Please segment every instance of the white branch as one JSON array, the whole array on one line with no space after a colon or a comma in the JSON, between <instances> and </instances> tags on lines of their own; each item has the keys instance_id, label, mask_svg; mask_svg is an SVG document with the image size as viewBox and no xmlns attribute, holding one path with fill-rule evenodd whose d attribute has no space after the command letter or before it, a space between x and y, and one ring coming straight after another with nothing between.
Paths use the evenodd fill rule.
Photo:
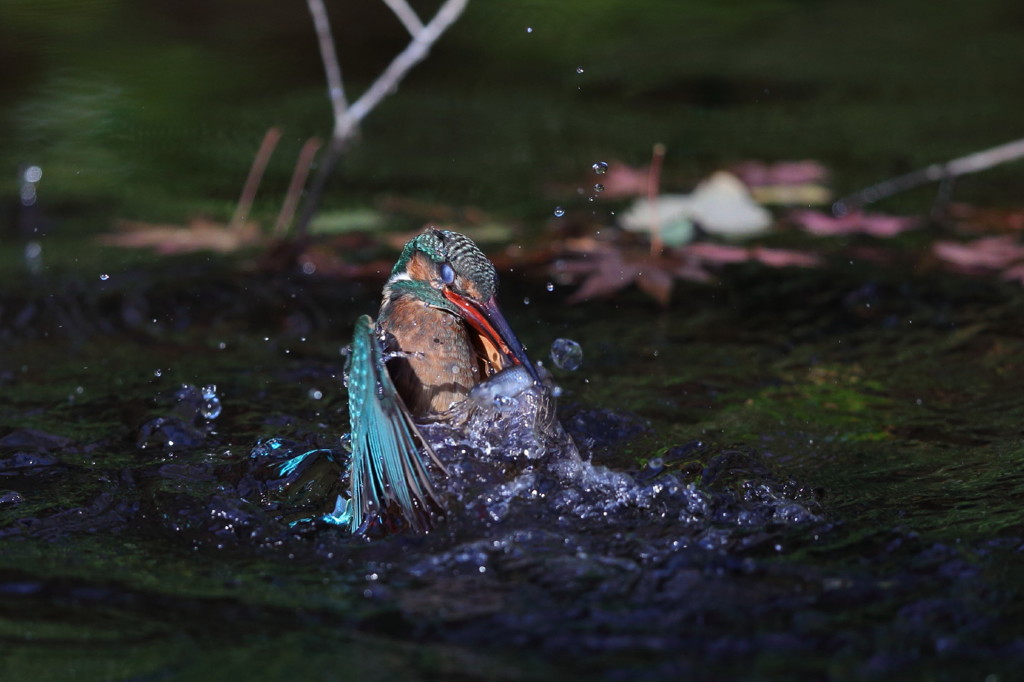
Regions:
<instances>
[{"instance_id":1,"label":"white branch","mask_svg":"<svg viewBox=\"0 0 1024 682\"><path fill-rule=\"evenodd\" d=\"M950 161L945 166L946 176L956 176L985 170L996 165L1021 158L1024 154L1024 139L1022 139Z\"/></svg>"},{"instance_id":2,"label":"white branch","mask_svg":"<svg viewBox=\"0 0 1024 682\"><path fill-rule=\"evenodd\" d=\"M324 65L330 100L334 115L336 121L344 117L348 106L343 84L340 66L335 49L330 26L326 10L322 0L307 0L308 7L313 19L322 60Z\"/></svg>"},{"instance_id":3,"label":"white branch","mask_svg":"<svg viewBox=\"0 0 1024 682\"><path fill-rule=\"evenodd\" d=\"M413 38L425 28L422 22L415 12L405 0L382 0L387 5L403 24Z\"/></svg>"},{"instance_id":4,"label":"white branch","mask_svg":"<svg viewBox=\"0 0 1024 682\"><path fill-rule=\"evenodd\" d=\"M837 215L843 215L858 207L929 182L948 181L961 175L977 172L1024 157L1024 138L1015 141L942 163L937 163L907 174L878 183L839 200L833 204L833 212Z\"/></svg>"},{"instance_id":5,"label":"white branch","mask_svg":"<svg viewBox=\"0 0 1024 682\"><path fill-rule=\"evenodd\" d=\"M424 26L402 52L396 56L381 75L370 87L347 111L335 116L335 127L333 135L336 139L344 139L351 135L363 118L379 104L382 99L396 89L397 85L411 68L425 58L433 44L460 15L464 9L468 0L446 0L429 23Z\"/></svg>"},{"instance_id":6,"label":"white branch","mask_svg":"<svg viewBox=\"0 0 1024 682\"><path fill-rule=\"evenodd\" d=\"M413 38L403 51L395 57L384 71L353 105L349 106L345 96L341 72L323 0L306 0L314 21L327 80L334 121L331 143L318 169L296 228L297 238L302 238L306 233L333 168L362 119L388 95L396 90L398 84L410 69L425 58L432 46L451 24L455 22L464 10L468 0L445 0L432 19L425 25L408 4L408 0L383 0L411 34Z\"/></svg>"}]
</instances>

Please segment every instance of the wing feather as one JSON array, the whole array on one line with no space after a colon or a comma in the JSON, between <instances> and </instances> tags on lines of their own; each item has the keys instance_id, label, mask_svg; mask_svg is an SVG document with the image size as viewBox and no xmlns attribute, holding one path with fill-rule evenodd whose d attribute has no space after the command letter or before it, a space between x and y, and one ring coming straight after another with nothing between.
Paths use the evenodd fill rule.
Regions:
<instances>
[{"instance_id":1,"label":"wing feather","mask_svg":"<svg viewBox=\"0 0 1024 682\"><path fill-rule=\"evenodd\" d=\"M373 322L369 316L362 316L357 320L349 363L349 378L348 382L352 451L350 470L351 529L353 533L364 532L366 524L393 505L410 525L417 530L429 529L429 508L431 504L441 506L420 453L419 444L435 462L440 463L414 423L408 410L402 401L386 368L384 352Z\"/></svg>"}]
</instances>

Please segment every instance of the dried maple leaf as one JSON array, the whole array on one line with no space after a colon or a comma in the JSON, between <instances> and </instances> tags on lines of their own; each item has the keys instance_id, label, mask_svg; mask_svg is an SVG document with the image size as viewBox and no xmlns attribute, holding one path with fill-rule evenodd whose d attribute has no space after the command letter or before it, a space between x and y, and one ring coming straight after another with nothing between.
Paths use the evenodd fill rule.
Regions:
<instances>
[{"instance_id":1,"label":"dried maple leaf","mask_svg":"<svg viewBox=\"0 0 1024 682\"><path fill-rule=\"evenodd\" d=\"M750 247L744 247L703 242L690 245L680 250L694 257L699 261L711 265L721 265L752 261L756 261L770 267L815 267L821 265L822 261L818 255L808 252L785 249L777 249L758 246Z\"/></svg>"},{"instance_id":2,"label":"dried maple leaf","mask_svg":"<svg viewBox=\"0 0 1024 682\"><path fill-rule=\"evenodd\" d=\"M116 232L97 235L97 241L101 244L129 248L151 248L162 254L184 253L207 250L223 253L233 252L243 247L257 245L263 241L257 223L248 222L236 228L204 219L191 219L187 226L148 223L139 221L119 221L115 226Z\"/></svg>"},{"instance_id":3,"label":"dried maple leaf","mask_svg":"<svg viewBox=\"0 0 1024 682\"><path fill-rule=\"evenodd\" d=\"M819 205L829 203L832 197L831 192L824 184L828 175L827 169L818 162L810 160L786 161L769 164L757 161L746 161L733 166L728 169L748 187L752 196L758 203L780 205Z\"/></svg>"},{"instance_id":4,"label":"dried maple leaf","mask_svg":"<svg viewBox=\"0 0 1024 682\"><path fill-rule=\"evenodd\" d=\"M607 198L617 198L647 195L650 176L650 167L633 167L618 161L613 161L608 164L608 169L600 180L604 188L603 195Z\"/></svg>"},{"instance_id":5,"label":"dried maple leaf","mask_svg":"<svg viewBox=\"0 0 1024 682\"><path fill-rule=\"evenodd\" d=\"M946 210L948 214L956 223L958 228L966 231L977 232L1019 232L1024 231L1024 209L983 209L968 204L954 203L947 206Z\"/></svg>"},{"instance_id":6,"label":"dried maple leaf","mask_svg":"<svg viewBox=\"0 0 1024 682\"><path fill-rule=\"evenodd\" d=\"M728 169L750 187L763 186L787 186L820 183L827 179L828 171L820 162L810 160L786 161L769 164L758 161L747 161L736 164Z\"/></svg>"},{"instance_id":7,"label":"dried maple leaf","mask_svg":"<svg viewBox=\"0 0 1024 682\"><path fill-rule=\"evenodd\" d=\"M769 267L816 267L822 264L822 259L816 254L796 250L768 248L757 246L750 250L751 258Z\"/></svg>"},{"instance_id":8,"label":"dried maple leaf","mask_svg":"<svg viewBox=\"0 0 1024 682\"><path fill-rule=\"evenodd\" d=\"M1001 275L1002 278L1011 281L1015 281L1020 284L1024 284L1024 265L1015 265L1003 271Z\"/></svg>"},{"instance_id":9,"label":"dried maple leaf","mask_svg":"<svg viewBox=\"0 0 1024 682\"><path fill-rule=\"evenodd\" d=\"M865 213L857 211L838 217L832 216L819 211L807 210L789 212L788 220L809 233L820 236L844 235L861 233L883 238L891 237L915 227L920 223L919 219L912 217L902 217Z\"/></svg>"},{"instance_id":10,"label":"dried maple leaf","mask_svg":"<svg viewBox=\"0 0 1024 682\"><path fill-rule=\"evenodd\" d=\"M744 262L750 259L748 248L739 246L719 244L708 242L698 242L682 248L685 252L701 261L717 264L724 264Z\"/></svg>"},{"instance_id":11,"label":"dried maple leaf","mask_svg":"<svg viewBox=\"0 0 1024 682\"><path fill-rule=\"evenodd\" d=\"M630 251L617 246L588 239L573 240L574 249L568 253L575 259L556 262L555 273L561 279L583 279L580 288L567 299L571 303L608 296L633 284L664 306L669 305L674 279L705 282L711 279L711 275L696 259L680 250L672 250L661 256L652 255L649 251Z\"/></svg>"},{"instance_id":12,"label":"dried maple leaf","mask_svg":"<svg viewBox=\"0 0 1024 682\"><path fill-rule=\"evenodd\" d=\"M964 268L977 268L995 270L1006 268L1024 259L1024 245L1019 244L1013 235L980 238L970 242L937 241L933 246L933 253L940 259L950 264Z\"/></svg>"},{"instance_id":13,"label":"dried maple leaf","mask_svg":"<svg viewBox=\"0 0 1024 682\"><path fill-rule=\"evenodd\" d=\"M641 252L610 243L586 238L568 241L568 255L574 259L558 261L555 266L556 277L576 281L581 280L580 288L567 299L571 303L608 296L633 284L664 306L669 305L674 279L680 279L698 282L709 282L713 278L707 267L751 261L756 261L770 267L814 267L821 264L821 258L815 254L801 251L760 247L745 247L702 242L667 250L661 255L653 255L648 251Z\"/></svg>"}]
</instances>

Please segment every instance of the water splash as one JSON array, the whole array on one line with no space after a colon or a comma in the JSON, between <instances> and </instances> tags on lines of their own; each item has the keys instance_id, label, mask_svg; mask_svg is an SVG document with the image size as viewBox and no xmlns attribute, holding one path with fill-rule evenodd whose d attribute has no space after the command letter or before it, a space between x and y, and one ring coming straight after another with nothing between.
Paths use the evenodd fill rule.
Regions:
<instances>
[{"instance_id":1,"label":"water splash","mask_svg":"<svg viewBox=\"0 0 1024 682\"><path fill-rule=\"evenodd\" d=\"M582 365L583 359L583 350L579 343L573 340L565 338L557 338L552 344L550 351L550 357L555 366L568 371L575 371Z\"/></svg>"},{"instance_id":2,"label":"water splash","mask_svg":"<svg viewBox=\"0 0 1024 682\"><path fill-rule=\"evenodd\" d=\"M216 385L211 384L203 387L201 391L203 402L199 409L199 413L204 419L213 420L220 416L222 409L222 404L220 399L216 393Z\"/></svg>"}]
</instances>

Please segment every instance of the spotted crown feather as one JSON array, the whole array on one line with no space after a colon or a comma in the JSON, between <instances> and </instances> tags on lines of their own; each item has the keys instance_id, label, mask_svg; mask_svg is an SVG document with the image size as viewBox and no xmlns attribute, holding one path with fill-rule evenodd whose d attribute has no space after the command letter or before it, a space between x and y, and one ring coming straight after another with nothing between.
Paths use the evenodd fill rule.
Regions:
<instances>
[{"instance_id":1,"label":"spotted crown feather","mask_svg":"<svg viewBox=\"0 0 1024 682\"><path fill-rule=\"evenodd\" d=\"M392 275L402 272L407 267L410 260L417 251L425 254L436 263L449 263L454 270L464 278L472 282L479 293L481 300L487 300L497 292L497 274L492 263L471 239L460 233L430 228L406 244L400 257L393 270Z\"/></svg>"},{"instance_id":2,"label":"spotted crown feather","mask_svg":"<svg viewBox=\"0 0 1024 682\"><path fill-rule=\"evenodd\" d=\"M455 271L473 282L479 292L482 300L487 300L496 293L497 285L497 276L494 266L474 242L463 234L449 231L443 231L445 245L447 252L447 259Z\"/></svg>"}]
</instances>

